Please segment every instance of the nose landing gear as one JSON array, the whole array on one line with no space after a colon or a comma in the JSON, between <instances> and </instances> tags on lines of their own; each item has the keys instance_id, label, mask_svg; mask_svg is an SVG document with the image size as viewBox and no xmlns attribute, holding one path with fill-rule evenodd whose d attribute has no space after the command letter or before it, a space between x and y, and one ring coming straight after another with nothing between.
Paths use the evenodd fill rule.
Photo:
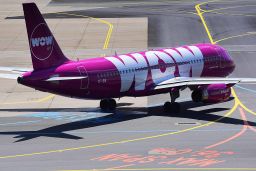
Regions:
<instances>
[{"instance_id":1,"label":"nose landing gear","mask_svg":"<svg viewBox=\"0 0 256 171\"><path fill-rule=\"evenodd\" d=\"M104 99L100 101L100 106L101 110L106 111L114 111L116 108L116 101L113 99Z\"/></svg>"}]
</instances>

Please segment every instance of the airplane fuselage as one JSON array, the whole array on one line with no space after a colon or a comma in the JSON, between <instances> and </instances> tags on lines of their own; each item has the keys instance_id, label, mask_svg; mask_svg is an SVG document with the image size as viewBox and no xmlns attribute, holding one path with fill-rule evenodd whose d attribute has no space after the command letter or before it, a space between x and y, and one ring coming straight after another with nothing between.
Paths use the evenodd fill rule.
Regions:
<instances>
[{"instance_id":1,"label":"airplane fuselage","mask_svg":"<svg viewBox=\"0 0 256 171\"><path fill-rule=\"evenodd\" d=\"M108 57L103 57L77 61L69 61L57 67L53 67L48 69L34 71L25 73L19 82L25 85L39 90L76 98L100 99L109 98L116 98L126 96L147 96L162 93L166 93L171 91L170 88L155 90L154 87L163 81L176 77L226 77L234 70L235 66L231 58L223 48L219 46L210 44L196 44L198 45L185 46L174 48L170 48L133 53ZM47 81L49 79L56 77L85 77L82 79Z\"/></svg>"}]
</instances>

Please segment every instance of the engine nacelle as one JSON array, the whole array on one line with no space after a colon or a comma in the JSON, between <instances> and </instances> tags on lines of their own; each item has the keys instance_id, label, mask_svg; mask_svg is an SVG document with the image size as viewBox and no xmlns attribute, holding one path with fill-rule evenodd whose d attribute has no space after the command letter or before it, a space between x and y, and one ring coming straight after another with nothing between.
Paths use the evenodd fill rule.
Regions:
<instances>
[{"instance_id":1,"label":"engine nacelle","mask_svg":"<svg viewBox=\"0 0 256 171\"><path fill-rule=\"evenodd\" d=\"M207 86L201 87L193 91L192 96L192 100L196 102L197 102L216 103L228 100L231 94L231 88L225 84L212 84Z\"/></svg>"}]
</instances>

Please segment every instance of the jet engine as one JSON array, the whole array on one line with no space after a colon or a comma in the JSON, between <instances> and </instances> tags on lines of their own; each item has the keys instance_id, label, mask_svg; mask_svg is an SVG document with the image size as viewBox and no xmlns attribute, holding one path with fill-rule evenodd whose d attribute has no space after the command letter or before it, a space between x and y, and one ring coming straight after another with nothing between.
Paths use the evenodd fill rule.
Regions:
<instances>
[{"instance_id":1,"label":"jet engine","mask_svg":"<svg viewBox=\"0 0 256 171\"><path fill-rule=\"evenodd\" d=\"M200 87L196 89L192 92L192 100L195 102L215 103L216 103L228 100L231 94L231 87L225 84L210 84L212 85L203 86L205 87Z\"/></svg>"}]
</instances>

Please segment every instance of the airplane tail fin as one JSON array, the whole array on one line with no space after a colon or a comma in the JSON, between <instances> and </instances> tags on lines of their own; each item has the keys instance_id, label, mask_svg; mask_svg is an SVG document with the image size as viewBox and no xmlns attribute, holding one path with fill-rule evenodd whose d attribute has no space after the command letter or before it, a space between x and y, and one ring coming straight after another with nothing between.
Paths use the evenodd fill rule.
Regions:
<instances>
[{"instance_id":1,"label":"airplane tail fin","mask_svg":"<svg viewBox=\"0 0 256 171\"><path fill-rule=\"evenodd\" d=\"M23 3L23 8L26 25L28 38L30 49L32 60L32 62L34 70L46 69L52 67L60 65L69 60L64 56L64 55L56 41L47 24L41 14L35 3Z\"/></svg>"}]
</instances>

